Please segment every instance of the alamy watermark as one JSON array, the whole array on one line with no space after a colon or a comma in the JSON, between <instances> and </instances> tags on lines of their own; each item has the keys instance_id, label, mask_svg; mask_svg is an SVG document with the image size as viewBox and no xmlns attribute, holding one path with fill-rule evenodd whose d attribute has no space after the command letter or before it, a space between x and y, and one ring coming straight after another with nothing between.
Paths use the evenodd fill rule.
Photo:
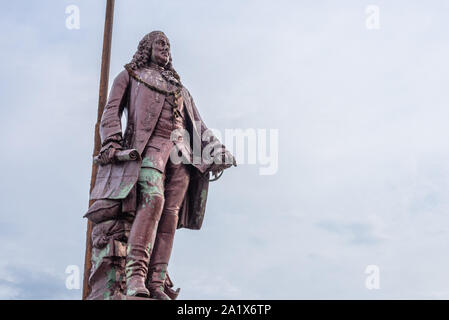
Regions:
<instances>
[{"instance_id":1,"label":"alamy watermark","mask_svg":"<svg viewBox=\"0 0 449 320\"><path fill-rule=\"evenodd\" d=\"M69 275L66 278L65 285L68 290L76 290L80 289L81 278L80 277L80 270L79 266L75 265L68 265L66 268L65 273Z\"/></svg>"},{"instance_id":2,"label":"alamy watermark","mask_svg":"<svg viewBox=\"0 0 449 320\"><path fill-rule=\"evenodd\" d=\"M204 164L208 165L214 163L232 165L234 161L239 164L259 165L259 175L273 175L278 172L279 162L279 129L259 129L249 128L245 129L236 128L232 129L225 129L223 135L221 131L214 129L208 129L203 132L202 137L195 136L194 134L192 138L186 129L177 129L172 131L170 139L180 147L174 148L170 154L171 161L176 164L181 163ZM188 148L191 155L190 160L183 156L182 151L183 148ZM197 126L201 127L201 122L197 122ZM231 156L234 155L235 159Z\"/></svg>"},{"instance_id":3,"label":"alamy watermark","mask_svg":"<svg viewBox=\"0 0 449 320\"><path fill-rule=\"evenodd\" d=\"M368 275L365 281L365 287L369 290L376 290L380 289L380 270L379 266L375 265L368 265L365 269L365 274L369 274Z\"/></svg>"},{"instance_id":4,"label":"alamy watermark","mask_svg":"<svg viewBox=\"0 0 449 320\"><path fill-rule=\"evenodd\" d=\"M379 30L380 28L380 11L379 6L375 5L369 5L365 7L366 18L365 23L365 27L369 30Z\"/></svg>"},{"instance_id":5,"label":"alamy watermark","mask_svg":"<svg viewBox=\"0 0 449 320\"><path fill-rule=\"evenodd\" d=\"M78 6L76 5L69 5L65 7L65 12L67 15L65 22L65 25L67 29L72 30L76 30L80 29L80 10Z\"/></svg>"}]
</instances>

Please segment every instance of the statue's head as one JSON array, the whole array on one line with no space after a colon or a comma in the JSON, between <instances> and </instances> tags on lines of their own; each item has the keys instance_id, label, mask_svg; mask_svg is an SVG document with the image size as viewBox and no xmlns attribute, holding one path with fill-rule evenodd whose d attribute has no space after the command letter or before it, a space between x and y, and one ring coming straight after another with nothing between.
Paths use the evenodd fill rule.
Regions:
<instances>
[{"instance_id":1,"label":"statue's head","mask_svg":"<svg viewBox=\"0 0 449 320\"><path fill-rule=\"evenodd\" d=\"M133 57L132 61L124 67L134 70L137 70L150 65L152 62L162 67L167 70L171 70L178 79L180 79L176 72L173 68L172 63L172 59L170 49L170 43L166 35L161 31L153 31L153 32L146 34L143 38L139 43L137 50Z\"/></svg>"},{"instance_id":2,"label":"statue's head","mask_svg":"<svg viewBox=\"0 0 449 320\"><path fill-rule=\"evenodd\" d=\"M164 33L156 31L147 35L152 43L151 48L151 54L150 61L162 67L164 67L169 63L171 58L170 49L170 44L168 39Z\"/></svg>"}]
</instances>

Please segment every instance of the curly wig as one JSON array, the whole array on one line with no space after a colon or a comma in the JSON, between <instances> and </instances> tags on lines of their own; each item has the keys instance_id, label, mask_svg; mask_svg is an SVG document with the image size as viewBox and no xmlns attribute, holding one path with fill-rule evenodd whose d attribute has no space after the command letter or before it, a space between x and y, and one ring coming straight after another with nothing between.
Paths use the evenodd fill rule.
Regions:
<instances>
[{"instance_id":1,"label":"curly wig","mask_svg":"<svg viewBox=\"0 0 449 320\"><path fill-rule=\"evenodd\" d=\"M152 31L144 36L143 38L139 43L137 50L132 59L130 63L126 64L125 67L128 70L136 71L137 70L149 66L150 62L151 62L152 46L158 35L161 35L168 39L166 35L161 31ZM180 81L180 77L173 67L172 62L172 57L170 52L169 63L163 68L170 71L171 71L176 79Z\"/></svg>"}]
</instances>

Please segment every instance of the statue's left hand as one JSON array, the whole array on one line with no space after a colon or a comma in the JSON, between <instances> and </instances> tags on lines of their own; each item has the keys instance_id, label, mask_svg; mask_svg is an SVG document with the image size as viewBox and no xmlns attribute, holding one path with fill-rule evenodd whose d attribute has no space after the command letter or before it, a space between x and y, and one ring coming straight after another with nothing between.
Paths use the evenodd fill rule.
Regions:
<instances>
[{"instance_id":1,"label":"statue's left hand","mask_svg":"<svg viewBox=\"0 0 449 320\"><path fill-rule=\"evenodd\" d=\"M236 160L234 156L227 150L225 150L225 151L222 155L221 164L219 164L216 166L223 170L226 169L227 169L232 166L237 166Z\"/></svg>"},{"instance_id":2,"label":"statue's left hand","mask_svg":"<svg viewBox=\"0 0 449 320\"><path fill-rule=\"evenodd\" d=\"M234 156L227 150L225 150L225 152L221 154L221 156L220 163L213 162L209 170L216 177L221 174L222 171L231 167L232 166L237 166L236 160Z\"/></svg>"},{"instance_id":3,"label":"statue's left hand","mask_svg":"<svg viewBox=\"0 0 449 320\"><path fill-rule=\"evenodd\" d=\"M228 169L231 165L230 166L231 162L233 166L237 166L237 163L235 157L227 150L226 149L224 156L226 165L227 164L229 164Z\"/></svg>"}]
</instances>

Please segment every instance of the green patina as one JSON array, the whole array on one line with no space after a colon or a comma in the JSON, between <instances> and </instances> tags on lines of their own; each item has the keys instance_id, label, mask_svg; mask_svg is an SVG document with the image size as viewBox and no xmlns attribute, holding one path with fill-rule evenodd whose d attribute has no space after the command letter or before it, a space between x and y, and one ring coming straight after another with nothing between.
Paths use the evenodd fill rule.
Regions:
<instances>
[{"instance_id":1,"label":"green patina","mask_svg":"<svg viewBox=\"0 0 449 320\"><path fill-rule=\"evenodd\" d=\"M106 283L106 288L111 289L109 288L113 288L117 281L116 275L117 275L115 267L111 267L111 269L107 272L106 277L107 282Z\"/></svg>"},{"instance_id":2,"label":"green patina","mask_svg":"<svg viewBox=\"0 0 449 320\"><path fill-rule=\"evenodd\" d=\"M132 271L131 267L130 269L127 262L127 265L125 269L125 273L127 278L127 280L131 277ZM130 264L134 262L135 261L130 260L132 261L129 262Z\"/></svg>"},{"instance_id":3,"label":"green patina","mask_svg":"<svg viewBox=\"0 0 449 320\"><path fill-rule=\"evenodd\" d=\"M103 295L104 300L110 300L113 294L114 290L114 289L117 285L117 274L116 269L117 268L113 267L107 272L106 277L106 285L105 285L107 289L105 291Z\"/></svg>"},{"instance_id":4,"label":"green patina","mask_svg":"<svg viewBox=\"0 0 449 320\"><path fill-rule=\"evenodd\" d=\"M127 294L128 296L132 296L136 295L137 291L134 289L127 289Z\"/></svg>"},{"instance_id":5,"label":"green patina","mask_svg":"<svg viewBox=\"0 0 449 320\"><path fill-rule=\"evenodd\" d=\"M161 269L161 271L159 275L160 276L160 280L165 280L166 270L166 266L163 266Z\"/></svg>"},{"instance_id":6,"label":"green patina","mask_svg":"<svg viewBox=\"0 0 449 320\"><path fill-rule=\"evenodd\" d=\"M150 186L148 190L149 194L158 194L163 195L163 191L162 191L160 186Z\"/></svg>"},{"instance_id":7,"label":"green patina","mask_svg":"<svg viewBox=\"0 0 449 320\"><path fill-rule=\"evenodd\" d=\"M95 267L95 269L97 269L102 259L107 255L110 250L109 244L107 244L105 248L99 251L95 250L93 251L92 256L92 261ZM97 252L97 254L94 253Z\"/></svg>"},{"instance_id":8,"label":"green patina","mask_svg":"<svg viewBox=\"0 0 449 320\"><path fill-rule=\"evenodd\" d=\"M111 298L111 292L110 290L106 290L103 295L103 300L110 300Z\"/></svg>"},{"instance_id":9,"label":"green patina","mask_svg":"<svg viewBox=\"0 0 449 320\"><path fill-rule=\"evenodd\" d=\"M150 255L151 251L151 243L149 243L146 249L148 255Z\"/></svg>"},{"instance_id":10,"label":"green patina","mask_svg":"<svg viewBox=\"0 0 449 320\"><path fill-rule=\"evenodd\" d=\"M134 183L126 183L122 182L119 187L119 191L118 194L115 194L109 197L109 199L123 199L127 196L134 185Z\"/></svg>"},{"instance_id":11,"label":"green patina","mask_svg":"<svg viewBox=\"0 0 449 320\"><path fill-rule=\"evenodd\" d=\"M135 260L131 259L130 259L126 261L125 268L125 274L127 278L127 281L130 276L131 276L132 270L133 269L129 267L135 263ZM131 245L128 245L127 248L126 252L127 256L129 256L131 251Z\"/></svg>"},{"instance_id":12,"label":"green patina","mask_svg":"<svg viewBox=\"0 0 449 320\"><path fill-rule=\"evenodd\" d=\"M145 203L150 203L155 195L163 195L163 183L162 185L163 178L163 174L157 170L153 168L141 168L138 183L139 181L140 192L144 194L145 198L145 202L143 205L145 208Z\"/></svg>"},{"instance_id":13,"label":"green patina","mask_svg":"<svg viewBox=\"0 0 449 320\"><path fill-rule=\"evenodd\" d=\"M156 196L162 196L164 195L160 192L156 192L155 190L150 191L152 192L146 192L142 191L143 194L142 195L143 200L141 203L141 207L144 208L147 206L154 207L154 201L153 201ZM157 190L159 190L158 188Z\"/></svg>"},{"instance_id":14,"label":"green patina","mask_svg":"<svg viewBox=\"0 0 449 320\"><path fill-rule=\"evenodd\" d=\"M158 170L153 168L150 168L142 167L139 174L139 181L144 181L152 183L150 184L155 184L160 183L163 177L163 174L159 171Z\"/></svg>"},{"instance_id":15,"label":"green patina","mask_svg":"<svg viewBox=\"0 0 449 320\"><path fill-rule=\"evenodd\" d=\"M155 165L152 159L151 159L147 157L143 158L141 167L145 167L154 168L155 166Z\"/></svg>"}]
</instances>

